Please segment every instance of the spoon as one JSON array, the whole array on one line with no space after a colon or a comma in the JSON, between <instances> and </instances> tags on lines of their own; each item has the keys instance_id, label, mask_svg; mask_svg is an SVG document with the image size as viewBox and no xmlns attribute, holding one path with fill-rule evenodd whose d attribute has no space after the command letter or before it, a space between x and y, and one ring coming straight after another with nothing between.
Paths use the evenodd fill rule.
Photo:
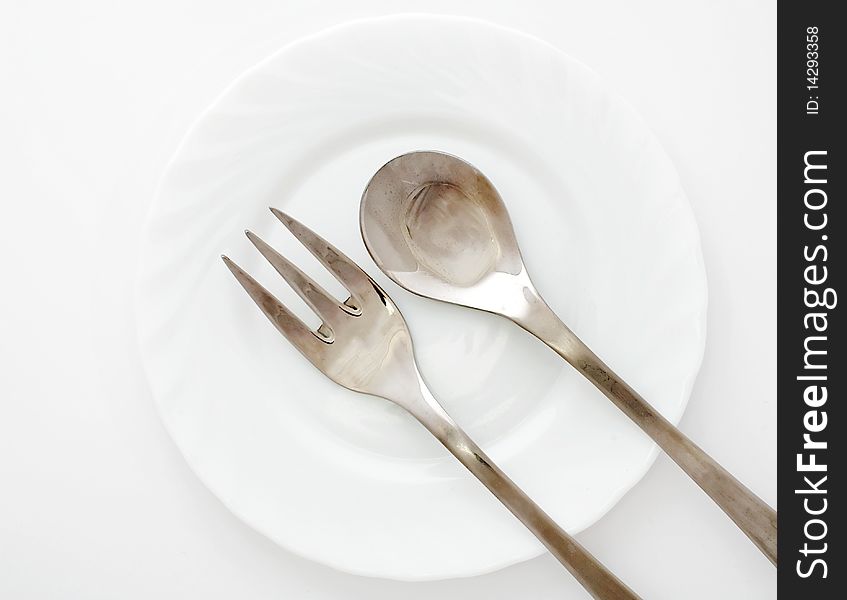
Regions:
<instances>
[{"instance_id":1,"label":"spoon","mask_svg":"<svg viewBox=\"0 0 847 600\"><path fill-rule=\"evenodd\" d=\"M366 248L380 269L400 286L419 295L505 316L544 342L581 373L634 422L703 489L775 565L777 557L777 513L677 429L608 367L560 320L542 298L528 276L506 207L492 183L472 165L454 156L439 152L419 151L399 156L381 167L367 185L360 204L360 225Z\"/></svg>"}]
</instances>

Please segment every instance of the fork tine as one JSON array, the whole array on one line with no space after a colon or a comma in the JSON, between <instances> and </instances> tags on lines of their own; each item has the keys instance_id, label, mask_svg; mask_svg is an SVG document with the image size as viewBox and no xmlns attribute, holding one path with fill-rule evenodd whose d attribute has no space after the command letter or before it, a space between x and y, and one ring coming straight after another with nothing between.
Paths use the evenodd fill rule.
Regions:
<instances>
[{"instance_id":1,"label":"fork tine","mask_svg":"<svg viewBox=\"0 0 847 600\"><path fill-rule=\"evenodd\" d=\"M361 296L374 289L370 277L350 259L329 243L304 225L283 212L271 207L270 210L327 269L331 271L337 280L346 287L354 299L361 300Z\"/></svg>"},{"instance_id":2,"label":"fork tine","mask_svg":"<svg viewBox=\"0 0 847 600\"><path fill-rule=\"evenodd\" d=\"M226 256L222 255L222 259L226 265L248 294L277 329L308 359L314 363L319 359L319 353L325 343L297 317L292 313L274 296L253 278ZM325 342L332 342L330 338Z\"/></svg>"},{"instance_id":3,"label":"fork tine","mask_svg":"<svg viewBox=\"0 0 847 600\"><path fill-rule=\"evenodd\" d=\"M304 301L308 304L321 319L330 325L338 319L341 308L340 304L316 282L273 248L256 235L249 231L244 231L248 238L275 269Z\"/></svg>"}]
</instances>

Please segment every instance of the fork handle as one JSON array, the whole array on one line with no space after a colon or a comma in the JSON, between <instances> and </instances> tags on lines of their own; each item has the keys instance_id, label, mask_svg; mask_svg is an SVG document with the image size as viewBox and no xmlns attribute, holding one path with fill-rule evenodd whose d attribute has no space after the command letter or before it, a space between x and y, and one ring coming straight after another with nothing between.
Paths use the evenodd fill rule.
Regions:
<instances>
[{"instance_id":1,"label":"fork handle","mask_svg":"<svg viewBox=\"0 0 847 600\"><path fill-rule=\"evenodd\" d=\"M528 314L514 321L547 344L593 384L610 400L656 442L662 450L680 466L713 500L735 523L773 564L777 564L777 513L668 421L596 356L555 314L540 298Z\"/></svg>"},{"instance_id":2,"label":"fork handle","mask_svg":"<svg viewBox=\"0 0 847 600\"><path fill-rule=\"evenodd\" d=\"M640 600L637 595L568 534L512 481L495 464L463 430L432 400L426 388L422 386L427 407L423 410L415 411L415 417L527 527L594 598L600 600Z\"/></svg>"}]
</instances>

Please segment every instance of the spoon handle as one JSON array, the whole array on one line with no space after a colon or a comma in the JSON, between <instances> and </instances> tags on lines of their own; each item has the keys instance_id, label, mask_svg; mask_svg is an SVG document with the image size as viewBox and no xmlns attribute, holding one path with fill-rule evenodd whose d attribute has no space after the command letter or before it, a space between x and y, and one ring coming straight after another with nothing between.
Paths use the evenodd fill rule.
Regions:
<instances>
[{"instance_id":1,"label":"spoon handle","mask_svg":"<svg viewBox=\"0 0 847 600\"><path fill-rule=\"evenodd\" d=\"M598 600L640 600L639 596L619 579L565 531L514 483L447 414L436 402L423 384L421 390L423 407L413 411L416 418L492 493L536 536L559 562L570 572L592 597Z\"/></svg>"},{"instance_id":2,"label":"spoon handle","mask_svg":"<svg viewBox=\"0 0 847 600\"><path fill-rule=\"evenodd\" d=\"M582 374L659 445L715 502L768 558L775 566L777 561L777 516L775 511L740 482L667 420L598 358L555 314L539 297L526 314L513 319L521 326L547 344Z\"/></svg>"}]
</instances>

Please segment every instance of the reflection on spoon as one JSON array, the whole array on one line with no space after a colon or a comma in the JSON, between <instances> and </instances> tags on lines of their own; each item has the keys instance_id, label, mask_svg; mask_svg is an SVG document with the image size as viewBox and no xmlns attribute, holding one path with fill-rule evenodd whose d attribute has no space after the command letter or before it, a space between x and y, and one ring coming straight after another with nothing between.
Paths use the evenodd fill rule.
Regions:
<instances>
[{"instance_id":1,"label":"reflection on spoon","mask_svg":"<svg viewBox=\"0 0 847 600\"><path fill-rule=\"evenodd\" d=\"M483 208L472 198L468 197L460 188L448 183L425 183L406 198L403 232L410 250L420 264L437 274L441 278L463 287L475 284L495 266L499 253L499 247Z\"/></svg>"}]
</instances>

